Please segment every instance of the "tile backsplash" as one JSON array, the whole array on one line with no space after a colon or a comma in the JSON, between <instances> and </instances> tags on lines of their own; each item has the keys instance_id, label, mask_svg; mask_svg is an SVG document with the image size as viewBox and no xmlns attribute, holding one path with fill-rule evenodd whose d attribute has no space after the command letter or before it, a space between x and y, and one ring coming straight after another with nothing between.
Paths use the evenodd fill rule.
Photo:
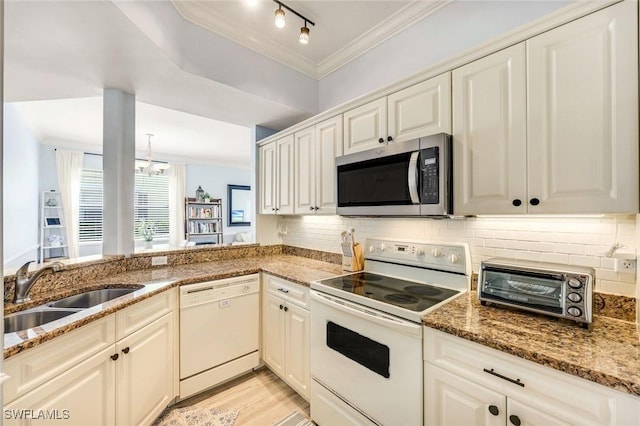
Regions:
<instances>
[{"instance_id":1,"label":"tile backsplash","mask_svg":"<svg viewBox=\"0 0 640 426\"><path fill-rule=\"evenodd\" d=\"M356 240L363 242L369 236L430 241L464 242L469 243L472 257L473 270L477 273L481 261L494 257L502 257L588 266L596 269L596 291L636 297L636 274L614 272L614 260L605 255L614 243L622 244L618 252L636 252L636 215L614 215L599 217L488 217L449 219L346 217L334 216L292 216L283 218L280 226L286 233L283 237L283 244L298 247L340 253L340 231L355 227Z\"/></svg>"}]
</instances>

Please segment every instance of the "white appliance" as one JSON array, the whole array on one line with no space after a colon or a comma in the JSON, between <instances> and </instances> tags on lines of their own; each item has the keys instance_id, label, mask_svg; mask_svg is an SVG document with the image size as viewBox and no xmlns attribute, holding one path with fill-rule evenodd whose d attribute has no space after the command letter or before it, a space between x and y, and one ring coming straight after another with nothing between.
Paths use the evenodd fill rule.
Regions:
<instances>
[{"instance_id":1,"label":"white appliance","mask_svg":"<svg viewBox=\"0 0 640 426\"><path fill-rule=\"evenodd\" d=\"M183 286L180 289L180 391L179 398L183 399L257 367L259 362L259 274L250 275Z\"/></svg>"},{"instance_id":2,"label":"white appliance","mask_svg":"<svg viewBox=\"0 0 640 426\"><path fill-rule=\"evenodd\" d=\"M376 239L368 239L366 245L367 251L364 271L313 282L311 286L311 418L320 425L372 424L382 425L423 425L423 370L421 317L426 313L470 290L471 268L468 245L460 243L431 243Z\"/></svg>"}]
</instances>

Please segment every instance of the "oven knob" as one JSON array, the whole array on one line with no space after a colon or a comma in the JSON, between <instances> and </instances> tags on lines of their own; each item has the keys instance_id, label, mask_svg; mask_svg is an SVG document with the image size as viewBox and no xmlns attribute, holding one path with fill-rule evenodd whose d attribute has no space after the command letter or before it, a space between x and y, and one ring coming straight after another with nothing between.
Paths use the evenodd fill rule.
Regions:
<instances>
[{"instance_id":1,"label":"oven knob","mask_svg":"<svg viewBox=\"0 0 640 426\"><path fill-rule=\"evenodd\" d=\"M573 292L572 292L567 295L568 299L572 302L577 303L581 301L582 301L582 297L580 294Z\"/></svg>"},{"instance_id":2,"label":"oven knob","mask_svg":"<svg viewBox=\"0 0 640 426\"><path fill-rule=\"evenodd\" d=\"M441 257L443 254L441 249L439 248L434 248L432 251L432 256L435 257Z\"/></svg>"},{"instance_id":3,"label":"oven knob","mask_svg":"<svg viewBox=\"0 0 640 426\"><path fill-rule=\"evenodd\" d=\"M582 287L582 283L579 279L575 278L572 278L568 280L568 285L572 288L578 289L578 288Z\"/></svg>"},{"instance_id":4,"label":"oven knob","mask_svg":"<svg viewBox=\"0 0 640 426\"><path fill-rule=\"evenodd\" d=\"M425 253L424 249L420 248L417 248L416 250L416 254L419 256L423 256Z\"/></svg>"},{"instance_id":5,"label":"oven knob","mask_svg":"<svg viewBox=\"0 0 640 426\"><path fill-rule=\"evenodd\" d=\"M374 246L372 244L368 249L369 253L374 253L376 251Z\"/></svg>"},{"instance_id":6,"label":"oven knob","mask_svg":"<svg viewBox=\"0 0 640 426\"><path fill-rule=\"evenodd\" d=\"M582 310L577 307L569 307L567 311L569 315L576 317L580 317L582 314Z\"/></svg>"},{"instance_id":7,"label":"oven knob","mask_svg":"<svg viewBox=\"0 0 640 426\"><path fill-rule=\"evenodd\" d=\"M451 254L449 257L450 262L454 264L459 262L459 257L455 254Z\"/></svg>"},{"instance_id":8,"label":"oven knob","mask_svg":"<svg viewBox=\"0 0 640 426\"><path fill-rule=\"evenodd\" d=\"M380 245L380 249L381 251L385 251L386 249L386 244L382 243Z\"/></svg>"}]
</instances>

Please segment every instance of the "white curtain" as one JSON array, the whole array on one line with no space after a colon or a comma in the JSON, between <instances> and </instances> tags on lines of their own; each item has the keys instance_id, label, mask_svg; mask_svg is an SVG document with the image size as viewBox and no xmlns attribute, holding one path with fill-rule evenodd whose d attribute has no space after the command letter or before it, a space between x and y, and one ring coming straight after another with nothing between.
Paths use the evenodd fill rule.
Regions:
<instances>
[{"instance_id":1,"label":"white curtain","mask_svg":"<svg viewBox=\"0 0 640 426\"><path fill-rule=\"evenodd\" d=\"M79 213L80 185L83 163L83 152L69 151L58 149L56 151L56 161L58 180L63 211L64 224L66 228L66 243L68 246L68 253L70 258L75 258L79 257Z\"/></svg>"},{"instance_id":2,"label":"white curtain","mask_svg":"<svg viewBox=\"0 0 640 426\"><path fill-rule=\"evenodd\" d=\"M178 247L184 239L184 222L185 208L184 204L186 181L186 166L183 164L170 163L169 172L169 243L171 247Z\"/></svg>"}]
</instances>

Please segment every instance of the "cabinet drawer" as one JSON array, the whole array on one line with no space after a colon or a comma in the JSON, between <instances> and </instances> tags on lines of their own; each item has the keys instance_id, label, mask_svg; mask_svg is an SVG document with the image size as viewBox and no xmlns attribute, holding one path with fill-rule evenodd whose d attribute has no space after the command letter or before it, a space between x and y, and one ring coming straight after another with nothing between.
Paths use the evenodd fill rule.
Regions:
<instances>
[{"instance_id":1,"label":"cabinet drawer","mask_svg":"<svg viewBox=\"0 0 640 426\"><path fill-rule=\"evenodd\" d=\"M168 313L174 310L176 295L176 289L171 289L120 311L116 312L116 340L119 340Z\"/></svg>"},{"instance_id":2,"label":"cabinet drawer","mask_svg":"<svg viewBox=\"0 0 640 426\"><path fill-rule=\"evenodd\" d=\"M268 274L263 274L263 281L267 291L287 301L289 301L306 309L309 309L309 288Z\"/></svg>"},{"instance_id":3,"label":"cabinet drawer","mask_svg":"<svg viewBox=\"0 0 640 426\"><path fill-rule=\"evenodd\" d=\"M592 424L605 425L624 424L638 414L640 409L640 398L635 398L605 387L551 368L540 365L430 328L425 328L424 339L424 357L426 361L483 386L533 406L545 407L550 415L574 424ZM521 384L516 384L494 374L501 375ZM484 370L493 370L492 374Z\"/></svg>"},{"instance_id":4,"label":"cabinet drawer","mask_svg":"<svg viewBox=\"0 0 640 426\"><path fill-rule=\"evenodd\" d=\"M115 325L114 316L110 315L53 340L42 344L23 353L10 358L4 364L4 371L11 377L3 387L4 404L8 403L20 396L77 365L95 353L115 343Z\"/></svg>"}]
</instances>

